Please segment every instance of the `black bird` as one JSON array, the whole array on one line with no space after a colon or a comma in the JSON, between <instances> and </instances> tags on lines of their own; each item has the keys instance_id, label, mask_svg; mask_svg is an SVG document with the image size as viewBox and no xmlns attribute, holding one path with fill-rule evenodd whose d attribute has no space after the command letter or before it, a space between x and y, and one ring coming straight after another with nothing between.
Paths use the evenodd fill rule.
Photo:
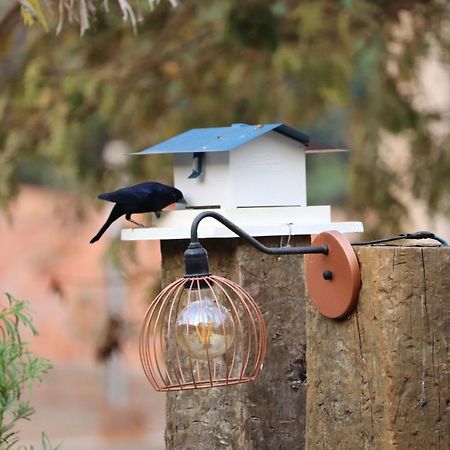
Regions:
<instances>
[{"instance_id":1,"label":"black bird","mask_svg":"<svg viewBox=\"0 0 450 450\"><path fill-rule=\"evenodd\" d=\"M97 234L91 239L90 243L93 243L100 239L101 237L111 224L121 216L125 215L126 219L140 227L144 226L131 219L131 214L153 212L159 217L161 210L165 207L173 203L179 202L186 203L181 191L173 187L156 182L145 182L139 184L124 188L108 193L100 194L97 198L115 203L115 204L108 218Z\"/></svg>"}]
</instances>

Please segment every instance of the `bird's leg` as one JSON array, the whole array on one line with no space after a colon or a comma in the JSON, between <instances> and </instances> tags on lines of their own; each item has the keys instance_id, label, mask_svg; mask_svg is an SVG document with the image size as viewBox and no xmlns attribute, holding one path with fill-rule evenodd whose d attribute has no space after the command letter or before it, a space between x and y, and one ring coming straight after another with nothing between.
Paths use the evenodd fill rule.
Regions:
<instances>
[{"instance_id":1,"label":"bird's leg","mask_svg":"<svg viewBox=\"0 0 450 450\"><path fill-rule=\"evenodd\" d=\"M160 218L161 215L161 211L155 211L155 214L157 218Z\"/></svg>"},{"instance_id":2,"label":"bird's leg","mask_svg":"<svg viewBox=\"0 0 450 450\"><path fill-rule=\"evenodd\" d=\"M131 219L131 214L126 214L126 220L127 220L134 224L140 228L145 228L145 225L139 223Z\"/></svg>"}]
</instances>

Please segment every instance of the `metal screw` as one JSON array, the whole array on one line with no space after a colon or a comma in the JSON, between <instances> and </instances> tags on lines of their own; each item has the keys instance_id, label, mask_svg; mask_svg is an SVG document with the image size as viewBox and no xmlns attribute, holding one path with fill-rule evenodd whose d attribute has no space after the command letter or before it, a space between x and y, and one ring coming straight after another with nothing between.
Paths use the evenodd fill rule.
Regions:
<instances>
[{"instance_id":1,"label":"metal screw","mask_svg":"<svg viewBox=\"0 0 450 450\"><path fill-rule=\"evenodd\" d=\"M328 281L332 280L333 276L333 275L332 271L328 270L324 270L326 271L323 271L323 278L324 280L328 280Z\"/></svg>"}]
</instances>

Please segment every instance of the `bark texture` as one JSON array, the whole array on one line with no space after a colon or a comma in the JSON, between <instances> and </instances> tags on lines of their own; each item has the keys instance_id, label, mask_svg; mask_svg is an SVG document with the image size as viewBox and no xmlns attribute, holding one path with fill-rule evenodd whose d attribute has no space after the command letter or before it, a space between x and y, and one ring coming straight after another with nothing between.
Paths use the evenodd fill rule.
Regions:
<instances>
[{"instance_id":1,"label":"bark texture","mask_svg":"<svg viewBox=\"0 0 450 450\"><path fill-rule=\"evenodd\" d=\"M279 257L262 254L238 239L203 240L203 244L208 251L212 272L234 280L246 289L254 298L262 310L266 322L268 335L268 348L264 368L255 382L229 387L169 393L167 399L166 449L174 450L295 450L304 448L306 387L305 287L304 283L303 258L299 256L285 256ZM162 241L163 267L163 285L184 275L182 254L187 246L187 241ZM264 238L265 245L276 246L280 244L280 238ZM291 245L308 245L306 239L297 238Z\"/></svg>"},{"instance_id":2,"label":"bark texture","mask_svg":"<svg viewBox=\"0 0 450 450\"><path fill-rule=\"evenodd\" d=\"M449 393L450 375L449 349L450 339L450 248L412 247L365 247L356 249L362 272L362 288L357 310L348 320L332 321L320 316L310 304L307 308L307 345L308 379L306 445L307 449L425 449L450 449L450 397Z\"/></svg>"}]
</instances>

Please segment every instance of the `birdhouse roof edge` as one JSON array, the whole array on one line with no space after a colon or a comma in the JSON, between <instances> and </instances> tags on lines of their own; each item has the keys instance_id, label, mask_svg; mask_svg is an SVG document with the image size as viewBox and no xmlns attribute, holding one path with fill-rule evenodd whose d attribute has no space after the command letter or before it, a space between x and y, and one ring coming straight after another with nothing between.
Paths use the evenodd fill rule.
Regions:
<instances>
[{"instance_id":1,"label":"birdhouse roof edge","mask_svg":"<svg viewBox=\"0 0 450 450\"><path fill-rule=\"evenodd\" d=\"M271 131L277 132L304 145L306 153L329 152L348 151L347 149L343 149L325 144L310 138L310 136L294 128L282 123L277 123L273 124L262 124L256 125L236 124L226 127L194 128L172 137L155 145L138 152L131 153L132 155L157 154L201 153L210 152L229 152Z\"/></svg>"}]
</instances>

